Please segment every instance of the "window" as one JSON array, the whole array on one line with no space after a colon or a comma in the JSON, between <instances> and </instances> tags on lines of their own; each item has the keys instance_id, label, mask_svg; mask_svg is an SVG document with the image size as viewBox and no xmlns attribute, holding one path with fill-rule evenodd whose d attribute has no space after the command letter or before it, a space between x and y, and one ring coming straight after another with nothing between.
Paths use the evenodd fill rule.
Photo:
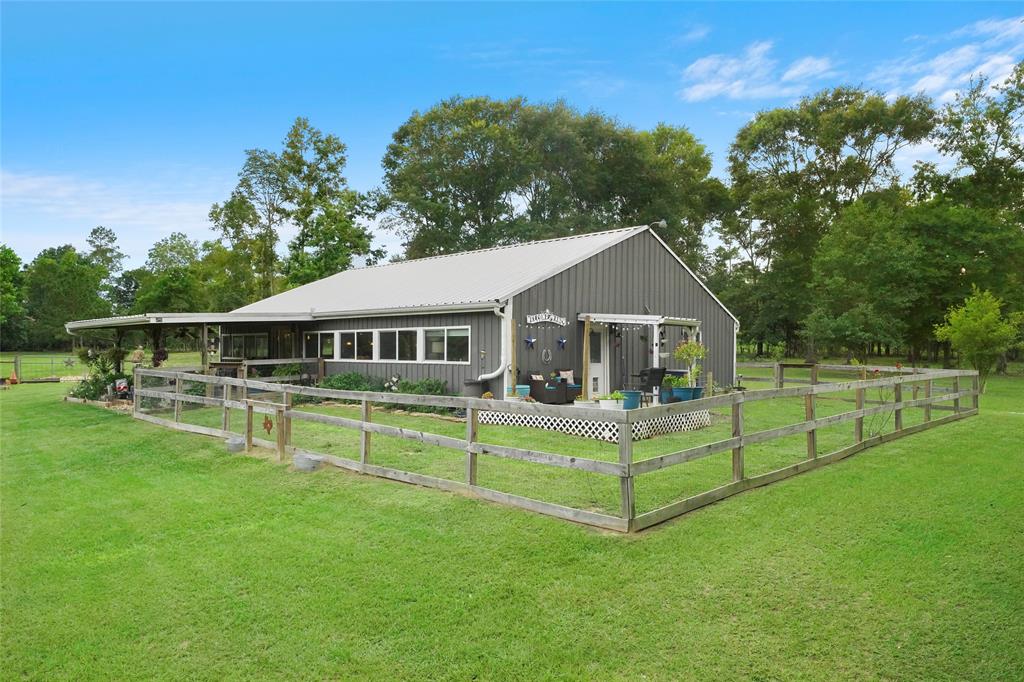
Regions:
<instances>
[{"instance_id":1,"label":"window","mask_svg":"<svg viewBox=\"0 0 1024 682\"><path fill-rule=\"evenodd\" d=\"M320 333L320 352L319 357L327 359L334 359L334 332Z\"/></svg>"},{"instance_id":2,"label":"window","mask_svg":"<svg viewBox=\"0 0 1024 682\"><path fill-rule=\"evenodd\" d=\"M445 361L445 329L428 329L424 331L425 350L424 359L434 361Z\"/></svg>"},{"instance_id":3,"label":"window","mask_svg":"<svg viewBox=\"0 0 1024 682\"><path fill-rule=\"evenodd\" d=\"M303 335L304 358L314 358L318 357L318 334L316 333L308 332Z\"/></svg>"},{"instance_id":4,"label":"window","mask_svg":"<svg viewBox=\"0 0 1024 682\"><path fill-rule=\"evenodd\" d=\"M373 360L373 331L356 332L356 360Z\"/></svg>"},{"instance_id":5,"label":"window","mask_svg":"<svg viewBox=\"0 0 1024 682\"><path fill-rule=\"evenodd\" d=\"M250 359L265 359L269 357L268 334L226 334L221 337L221 358Z\"/></svg>"},{"instance_id":6,"label":"window","mask_svg":"<svg viewBox=\"0 0 1024 682\"><path fill-rule=\"evenodd\" d=\"M352 332L341 332L340 337L340 358L350 360L355 359L355 334Z\"/></svg>"},{"instance_id":7,"label":"window","mask_svg":"<svg viewBox=\"0 0 1024 682\"><path fill-rule=\"evenodd\" d=\"M397 336L398 332L393 330L389 330L379 332L379 360L397 360Z\"/></svg>"},{"instance_id":8,"label":"window","mask_svg":"<svg viewBox=\"0 0 1024 682\"><path fill-rule=\"evenodd\" d=\"M418 360L418 332L415 330L400 330L398 333L398 359L402 361L414 361Z\"/></svg>"},{"instance_id":9,"label":"window","mask_svg":"<svg viewBox=\"0 0 1024 682\"><path fill-rule=\"evenodd\" d=\"M590 334L589 346L590 356L590 363L594 364L598 364L602 362L602 333L591 331Z\"/></svg>"},{"instance_id":10,"label":"window","mask_svg":"<svg viewBox=\"0 0 1024 682\"><path fill-rule=\"evenodd\" d=\"M446 360L449 362L469 362L469 327L463 328L454 328L446 330Z\"/></svg>"}]
</instances>

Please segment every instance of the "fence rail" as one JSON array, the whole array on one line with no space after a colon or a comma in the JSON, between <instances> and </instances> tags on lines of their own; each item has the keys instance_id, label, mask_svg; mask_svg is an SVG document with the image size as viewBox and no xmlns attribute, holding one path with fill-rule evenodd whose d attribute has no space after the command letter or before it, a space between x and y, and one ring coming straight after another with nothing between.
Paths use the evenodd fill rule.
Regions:
<instances>
[{"instance_id":1,"label":"fence rail","mask_svg":"<svg viewBox=\"0 0 1024 682\"><path fill-rule=\"evenodd\" d=\"M456 397L337 390L232 377L221 377L170 370L135 369L134 417L153 423L199 434L226 437L237 435L230 430L230 409L246 411L245 443L248 450L255 445L275 450L279 461L298 456L352 471L424 486L468 493L480 498L586 524L624 532L640 530L726 497L835 462L872 446L978 413L978 373L961 370L895 371L892 376L825 383L818 380L818 369L852 369L844 366L803 365L812 371L810 384L755 391L739 391L696 400L629 410L611 410ZM535 465L578 470L619 479L620 513L615 515L574 508L487 488L476 482L480 456L521 461ZM608 461L481 442L478 427L479 410L613 422L618 428L618 461ZM731 437L634 462L631 425L646 419L726 407L731 414ZM635 478L726 451L732 451L732 482L638 515L635 510ZM465 453L465 480L458 481L373 464L371 447L373 434L401 438ZM465 411L465 439L373 422L374 404L444 407ZM347 458L296 447L290 441L295 420L354 430L359 433L358 458ZM807 458L794 464L752 477L745 474L744 450L747 446L805 433ZM744 404L785 398L804 398L804 421L748 433L744 429ZM293 403L297 396L356 402L360 407L359 419L304 411ZM827 454L817 454L817 430L853 421L854 444ZM223 408L221 429L181 422L183 404ZM854 391L855 409L827 416L816 416L817 396ZM891 411L894 416L894 432L864 437L864 419ZM253 414L272 416L277 429L275 442L256 438L253 432ZM174 419L147 414L140 403L147 398L172 402ZM892 388L893 400L869 401L877 404L865 408L865 391L874 388ZM905 409L924 408L924 422L907 427L902 424ZM182 391L184 382L206 384L204 396ZM934 380L951 379L954 387L948 392L937 392ZM159 388L143 387L143 378L163 379ZM933 420L930 411L945 407L953 413ZM278 403L252 396L268 393L283 396ZM771 364L777 378L784 383L784 367ZM903 386L913 387L909 401L903 398ZM961 389L961 378L971 379L970 389ZM971 406L965 409L960 400L970 398Z\"/></svg>"}]
</instances>

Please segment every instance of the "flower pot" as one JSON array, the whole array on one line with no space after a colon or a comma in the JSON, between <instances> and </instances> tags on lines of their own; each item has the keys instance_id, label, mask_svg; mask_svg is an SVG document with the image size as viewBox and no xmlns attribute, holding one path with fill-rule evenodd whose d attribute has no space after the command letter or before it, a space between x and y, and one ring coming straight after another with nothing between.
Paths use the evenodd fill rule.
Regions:
<instances>
[{"instance_id":1,"label":"flower pot","mask_svg":"<svg viewBox=\"0 0 1024 682\"><path fill-rule=\"evenodd\" d=\"M659 397L662 404L668 403L672 395L672 388L670 387L663 386L659 388L660 392Z\"/></svg>"},{"instance_id":2,"label":"flower pot","mask_svg":"<svg viewBox=\"0 0 1024 682\"><path fill-rule=\"evenodd\" d=\"M622 409L622 401L616 400L605 400L603 399L598 401L601 409Z\"/></svg>"},{"instance_id":3,"label":"flower pot","mask_svg":"<svg viewBox=\"0 0 1024 682\"><path fill-rule=\"evenodd\" d=\"M625 397L623 401L623 409L636 409L640 407L642 392L635 390L626 390L622 391Z\"/></svg>"},{"instance_id":4,"label":"flower pot","mask_svg":"<svg viewBox=\"0 0 1024 682\"><path fill-rule=\"evenodd\" d=\"M693 400L694 396L693 393L694 389L691 387L673 387L672 390L673 397L681 401Z\"/></svg>"},{"instance_id":5,"label":"flower pot","mask_svg":"<svg viewBox=\"0 0 1024 682\"><path fill-rule=\"evenodd\" d=\"M520 384L516 384L515 388L517 393L518 397L522 398L528 396L530 391L530 387L529 384L524 385Z\"/></svg>"},{"instance_id":6,"label":"flower pot","mask_svg":"<svg viewBox=\"0 0 1024 682\"><path fill-rule=\"evenodd\" d=\"M692 399L696 400L702 398L704 387L697 386L690 389L692 392Z\"/></svg>"}]
</instances>

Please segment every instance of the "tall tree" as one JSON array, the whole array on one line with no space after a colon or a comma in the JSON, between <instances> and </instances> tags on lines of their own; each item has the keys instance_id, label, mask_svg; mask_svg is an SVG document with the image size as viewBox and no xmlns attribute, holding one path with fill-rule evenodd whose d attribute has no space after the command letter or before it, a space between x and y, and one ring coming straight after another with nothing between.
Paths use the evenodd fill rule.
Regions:
<instances>
[{"instance_id":1,"label":"tall tree","mask_svg":"<svg viewBox=\"0 0 1024 682\"><path fill-rule=\"evenodd\" d=\"M1024 224L1024 62L1020 62L1005 82L993 85L985 76L975 79L966 91L958 94L955 100L941 110L934 136L939 151L956 162L948 172L940 172L934 162L920 163L916 166L915 185L922 198L940 196L960 204L1009 212L1018 223Z\"/></svg>"},{"instance_id":2,"label":"tall tree","mask_svg":"<svg viewBox=\"0 0 1024 682\"><path fill-rule=\"evenodd\" d=\"M31 347L40 349L70 346L70 338L63 327L66 321L103 317L110 314L110 304L100 296L101 285L106 274L105 270L91 262L87 256L79 253L70 244L59 247L45 249L34 259L25 272L26 312L29 320L28 337Z\"/></svg>"},{"instance_id":3,"label":"tall tree","mask_svg":"<svg viewBox=\"0 0 1024 682\"><path fill-rule=\"evenodd\" d=\"M0 244L0 341L5 349L16 349L22 347L26 339L25 295L21 260L13 250L6 245Z\"/></svg>"},{"instance_id":4,"label":"tall tree","mask_svg":"<svg viewBox=\"0 0 1024 682\"><path fill-rule=\"evenodd\" d=\"M820 239L842 208L869 192L885 189L899 180L893 158L900 149L925 138L933 126L934 112L925 97L900 97L888 102L883 95L856 88L841 87L801 100L796 106L762 112L739 131L730 151L729 162L734 192L747 217L758 222L766 232L765 251L771 265L760 282L769 295L763 311L765 329L775 329L786 341L790 351L794 353L800 321L809 313L808 284L811 280L811 264Z\"/></svg>"},{"instance_id":5,"label":"tall tree","mask_svg":"<svg viewBox=\"0 0 1024 682\"><path fill-rule=\"evenodd\" d=\"M198 242L189 238L184 232L173 232L168 236L159 240L149 249L146 268L151 274L161 274L168 271L178 269L187 269L193 266L199 259L199 246Z\"/></svg>"},{"instance_id":6,"label":"tall tree","mask_svg":"<svg viewBox=\"0 0 1024 682\"><path fill-rule=\"evenodd\" d=\"M370 256L372 260L382 257L384 253L371 249L372 237L367 229L356 223L362 211L362 199L358 193L348 188L343 172L346 164L346 147L338 137L323 133L309 124L308 119L298 118L288 134L280 160L286 174L286 216L299 230L289 245L289 255L283 266L288 286L301 285L350 268L357 256Z\"/></svg>"}]
</instances>

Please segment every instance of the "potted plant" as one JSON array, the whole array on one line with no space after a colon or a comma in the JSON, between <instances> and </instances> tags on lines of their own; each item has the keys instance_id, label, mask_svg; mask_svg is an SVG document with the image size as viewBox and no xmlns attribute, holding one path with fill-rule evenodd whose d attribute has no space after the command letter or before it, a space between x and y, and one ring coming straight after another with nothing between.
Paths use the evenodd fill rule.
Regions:
<instances>
[{"instance_id":1,"label":"potted plant","mask_svg":"<svg viewBox=\"0 0 1024 682\"><path fill-rule=\"evenodd\" d=\"M688 384L688 377L671 376L666 378L666 382L671 386L671 391L673 398L680 401L691 400L693 394L692 389Z\"/></svg>"},{"instance_id":2,"label":"potted plant","mask_svg":"<svg viewBox=\"0 0 1024 682\"><path fill-rule=\"evenodd\" d=\"M700 374L700 370L696 364L698 360L703 360L707 355L707 348L702 344L693 340L686 340L680 342L673 351L673 355L675 359L685 364L688 370L687 379L687 386L692 389L690 398L699 398L702 390L697 387L697 379Z\"/></svg>"},{"instance_id":3,"label":"potted plant","mask_svg":"<svg viewBox=\"0 0 1024 682\"><path fill-rule=\"evenodd\" d=\"M703 387L697 385L698 380L702 373L702 367L699 365L694 365L690 371L688 377L691 395L691 399L699 399L702 397Z\"/></svg>"},{"instance_id":4,"label":"potted plant","mask_svg":"<svg viewBox=\"0 0 1024 682\"><path fill-rule=\"evenodd\" d=\"M601 395L597 397L600 407L603 409L621 409L624 396L620 391L616 391L609 394Z\"/></svg>"},{"instance_id":5,"label":"potted plant","mask_svg":"<svg viewBox=\"0 0 1024 682\"><path fill-rule=\"evenodd\" d=\"M641 390L624 390L620 392L624 395L623 404L623 409L636 409L641 406L642 394Z\"/></svg>"}]
</instances>

